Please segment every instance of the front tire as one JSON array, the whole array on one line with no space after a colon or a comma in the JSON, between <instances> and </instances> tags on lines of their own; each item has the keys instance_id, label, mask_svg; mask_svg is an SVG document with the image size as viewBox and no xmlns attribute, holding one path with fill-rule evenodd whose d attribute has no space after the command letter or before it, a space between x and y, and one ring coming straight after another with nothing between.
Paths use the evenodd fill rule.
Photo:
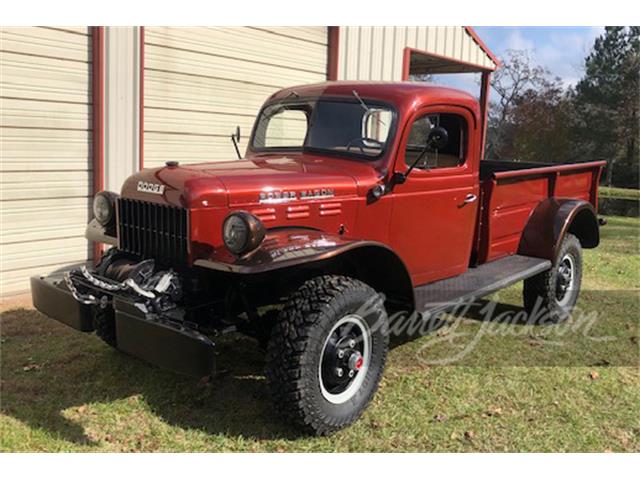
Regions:
<instances>
[{"instance_id":1,"label":"front tire","mask_svg":"<svg viewBox=\"0 0 640 480\"><path fill-rule=\"evenodd\" d=\"M93 323L96 334L102 341L111 347L117 348L116 330L115 321L115 314L112 308L93 307Z\"/></svg>"},{"instance_id":2,"label":"front tire","mask_svg":"<svg viewBox=\"0 0 640 480\"><path fill-rule=\"evenodd\" d=\"M523 295L524 305L530 319L535 319L537 323L549 322L554 323L566 320L569 316L577 301L581 285L582 271L582 249L578 238L571 234L566 234L551 269L528 279L524 281Z\"/></svg>"},{"instance_id":3,"label":"front tire","mask_svg":"<svg viewBox=\"0 0 640 480\"><path fill-rule=\"evenodd\" d=\"M325 435L350 425L362 414L376 392L385 364L389 340L387 315L380 297L371 287L357 280L342 276L327 275L308 280L291 296L282 310L271 335L267 350L266 373L268 384L277 410L304 431L318 435Z\"/></svg>"}]
</instances>

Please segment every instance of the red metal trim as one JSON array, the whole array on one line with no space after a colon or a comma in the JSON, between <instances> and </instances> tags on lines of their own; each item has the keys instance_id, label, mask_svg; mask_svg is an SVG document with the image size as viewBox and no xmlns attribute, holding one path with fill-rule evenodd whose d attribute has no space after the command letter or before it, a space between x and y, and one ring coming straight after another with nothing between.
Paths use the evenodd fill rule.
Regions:
<instances>
[{"instance_id":1,"label":"red metal trim","mask_svg":"<svg viewBox=\"0 0 640 480\"><path fill-rule=\"evenodd\" d=\"M478 72L491 72L495 70L495 68L490 68L477 64L438 54L423 50L410 47L405 47L403 61L403 77L406 69L408 79L408 75L410 67L410 55L414 53L458 64L468 66L474 68ZM466 72L459 72L462 73L468 73ZM467 72L470 73L475 73L473 72Z\"/></svg>"},{"instance_id":2,"label":"red metal trim","mask_svg":"<svg viewBox=\"0 0 640 480\"><path fill-rule=\"evenodd\" d=\"M465 30L489 57L493 61L496 66L496 68L501 66L503 64L488 47L471 26L464 26Z\"/></svg>"},{"instance_id":3,"label":"red metal trim","mask_svg":"<svg viewBox=\"0 0 640 480\"><path fill-rule=\"evenodd\" d=\"M592 161L594 162L577 163L562 165L557 165L544 167L540 167L517 170L498 172L493 173L493 177L498 180L517 177L545 175L566 172L573 172L592 169L601 168L606 165L606 161Z\"/></svg>"},{"instance_id":4,"label":"red metal trim","mask_svg":"<svg viewBox=\"0 0 640 480\"><path fill-rule=\"evenodd\" d=\"M94 195L104 189L104 139L105 135L104 126L104 104L105 100L104 95L105 70L104 51L104 27L91 27L92 49L92 86L93 112L92 116L93 122L93 146L92 150L93 190ZM94 262L99 262L102 254L102 249L99 243L93 242L93 258Z\"/></svg>"},{"instance_id":5,"label":"red metal trim","mask_svg":"<svg viewBox=\"0 0 640 480\"><path fill-rule=\"evenodd\" d=\"M483 72L481 79L481 87L480 102L481 114L482 128L481 147L480 151L481 159L485 158L486 137L487 135L489 106L490 90L490 80L491 72Z\"/></svg>"},{"instance_id":6,"label":"red metal trim","mask_svg":"<svg viewBox=\"0 0 640 480\"><path fill-rule=\"evenodd\" d=\"M401 80L403 81L407 81L409 80L410 70L410 58L412 49L406 46L403 50L403 58L402 75Z\"/></svg>"},{"instance_id":7,"label":"red metal trim","mask_svg":"<svg viewBox=\"0 0 640 480\"><path fill-rule=\"evenodd\" d=\"M328 53L327 80L334 81L338 79L339 48L339 43L340 27L336 26L328 26Z\"/></svg>"},{"instance_id":8,"label":"red metal trim","mask_svg":"<svg viewBox=\"0 0 640 480\"><path fill-rule=\"evenodd\" d=\"M144 79L145 57L145 27L140 25L139 42L139 168L144 169Z\"/></svg>"}]
</instances>

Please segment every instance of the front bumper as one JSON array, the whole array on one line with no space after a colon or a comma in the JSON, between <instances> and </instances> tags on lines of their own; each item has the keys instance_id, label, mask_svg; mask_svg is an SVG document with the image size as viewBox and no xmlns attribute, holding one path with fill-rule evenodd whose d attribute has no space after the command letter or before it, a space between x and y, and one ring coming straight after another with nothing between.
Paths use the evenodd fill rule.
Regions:
<instances>
[{"instance_id":1,"label":"front bumper","mask_svg":"<svg viewBox=\"0 0 640 480\"><path fill-rule=\"evenodd\" d=\"M93 308L112 308L114 312L117 344L118 349L133 356L165 368L184 374L201 377L213 374L215 370L215 344L207 337L198 332L162 315L145 313L136 304L135 298L95 290L94 297L102 299L101 304L93 305L84 303L76 299L62 276L40 277L31 277L32 300L36 309L45 315L81 332L90 332L94 330L93 321Z\"/></svg>"}]
</instances>

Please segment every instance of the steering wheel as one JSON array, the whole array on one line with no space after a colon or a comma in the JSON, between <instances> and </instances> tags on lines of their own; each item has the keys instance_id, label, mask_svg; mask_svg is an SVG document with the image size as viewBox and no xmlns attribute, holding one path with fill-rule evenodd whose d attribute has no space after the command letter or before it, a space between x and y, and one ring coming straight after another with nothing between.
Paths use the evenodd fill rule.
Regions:
<instances>
[{"instance_id":1,"label":"steering wheel","mask_svg":"<svg viewBox=\"0 0 640 480\"><path fill-rule=\"evenodd\" d=\"M347 143L346 148L347 152L349 152L351 148L356 142L360 144L356 146L358 146L362 154L365 154L363 147L367 147L371 146L366 143L374 144L374 146L381 149L384 147L384 143L374 139L365 137L358 137L351 140Z\"/></svg>"}]
</instances>

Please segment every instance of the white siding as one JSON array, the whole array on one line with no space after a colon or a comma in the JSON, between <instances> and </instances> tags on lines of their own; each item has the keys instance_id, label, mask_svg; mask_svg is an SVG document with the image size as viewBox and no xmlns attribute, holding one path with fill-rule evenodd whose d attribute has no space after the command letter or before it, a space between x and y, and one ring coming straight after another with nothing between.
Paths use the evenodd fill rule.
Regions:
<instances>
[{"instance_id":1,"label":"white siding","mask_svg":"<svg viewBox=\"0 0 640 480\"><path fill-rule=\"evenodd\" d=\"M0 33L0 156L1 187L0 204L1 232L0 288L2 296L28 290L28 276L52 271L69 264L84 262L90 254L84 231L89 215L92 189L91 154L91 41L87 28L1 28Z\"/></svg>"},{"instance_id":2,"label":"white siding","mask_svg":"<svg viewBox=\"0 0 640 480\"><path fill-rule=\"evenodd\" d=\"M338 80L347 80L400 81L402 76L404 49L407 47L474 65L481 69L494 69L495 65L488 55L464 28L459 26L413 27L340 27L339 48Z\"/></svg>"},{"instance_id":3,"label":"white siding","mask_svg":"<svg viewBox=\"0 0 640 480\"><path fill-rule=\"evenodd\" d=\"M287 86L325 81L327 72L327 45L328 35L326 27L256 27L188 28L148 27L145 31L144 115L144 167L161 165L168 160L179 160L183 163L235 159L236 155L229 137L238 124L242 131L241 152L245 147L255 116L264 100L277 90Z\"/></svg>"}]
</instances>

